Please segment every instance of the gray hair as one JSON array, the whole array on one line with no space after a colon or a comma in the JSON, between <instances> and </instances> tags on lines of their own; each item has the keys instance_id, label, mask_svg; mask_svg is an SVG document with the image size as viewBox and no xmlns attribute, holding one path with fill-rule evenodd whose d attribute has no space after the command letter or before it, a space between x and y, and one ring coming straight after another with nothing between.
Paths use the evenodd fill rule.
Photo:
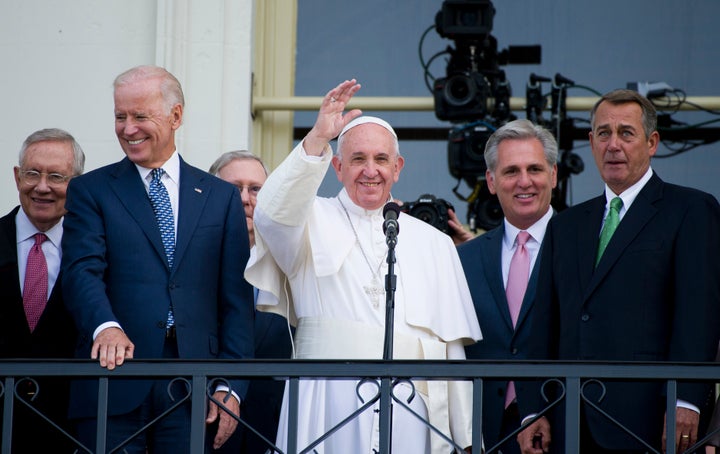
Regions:
<instances>
[{"instance_id":1,"label":"gray hair","mask_svg":"<svg viewBox=\"0 0 720 454\"><path fill-rule=\"evenodd\" d=\"M208 172L216 177L221 169L233 161L238 160L253 160L258 162L262 167L267 177L268 173L268 170L261 158L246 150L238 150L234 151L229 151L224 153L219 157L216 160L211 166Z\"/></svg>"},{"instance_id":2,"label":"gray hair","mask_svg":"<svg viewBox=\"0 0 720 454\"><path fill-rule=\"evenodd\" d=\"M640 106L642 113L641 119L646 138L649 138L651 134L657 130L657 113L654 105L647 98L632 90L624 89L617 89L602 96L593 107L590 113L590 122L593 133L595 129L594 121L596 112L599 106L602 102L607 102L613 105L618 105L630 103L635 103Z\"/></svg>"},{"instance_id":3,"label":"gray hair","mask_svg":"<svg viewBox=\"0 0 720 454\"><path fill-rule=\"evenodd\" d=\"M558 156L558 148L556 140L550 131L525 119L519 119L507 123L498 129L491 135L486 144L484 155L486 166L491 172L495 171L498 159L498 146L502 141L510 139L536 139L540 141L543 147L546 161L551 167L556 165Z\"/></svg>"},{"instance_id":4,"label":"gray hair","mask_svg":"<svg viewBox=\"0 0 720 454\"><path fill-rule=\"evenodd\" d=\"M162 98L168 114L175 105L179 104L184 108L185 102L181 85L177 78L164 68L156 66L145 65L132 68L122 73L116 77L113 83L114 90L126 84L142 80L157 78L161 79L161 83L160 87Z\"/></svg>"},{"instance_id":5,"label":"gray hair","mask_svg":"<svg viewBox=\"0 0 720 454\"><path fill-rule=\"evenodd\" d=\"M85 158L84 152L79 144L71 134L61 129L55 128L48 128L36 131L29 135L22 144L19 154L19 166L22 167L25 160L27 149L32 145L36 143L49 141L54 142L67 142L72 145L73 155L72 171L74 176L82 174L84 170Z\"/></svg>"}]
</instances>

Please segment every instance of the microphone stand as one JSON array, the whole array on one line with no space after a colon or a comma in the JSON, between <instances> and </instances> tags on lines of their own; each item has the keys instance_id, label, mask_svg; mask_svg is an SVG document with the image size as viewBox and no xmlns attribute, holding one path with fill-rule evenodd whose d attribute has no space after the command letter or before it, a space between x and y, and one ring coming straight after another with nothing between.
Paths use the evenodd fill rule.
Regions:
<instances>
[{"instance_id":1,"label":"microphone stand","mask_svg":"<svg viewBox=\"0 0 720 454\"><path fill-rule=\"evenodd\" d=\"M387 259L388 271L385 277L386 303L385 334L383 356L383 360L387 361L393 359L394 318L394 299L396 287L396 277L394 272L395 256L395 247L397 243L397 229L388 229L386 240L388 247ZM380 396L379 444L380 452L391 453L392 447L392 381L389 377L381 379Z\"/></svg>"},{"instance_id":2,"label":"microphone stand","mask_svg":"<svg viewBox=\"0 0 720 454\"><path fill-rule=\"evenodd\" d=\"M388 251L386 261L388 265L388 271L385 277L386 305L385 332L383 356L383 360L393 360L393 355L394 319L394 299L396 288L396 277L394 273L394 265L396 261L395 254L395 247L397 243L397 233L393 230L388 230L386 240L388 247Z\"/></svg>"}]
</instances>

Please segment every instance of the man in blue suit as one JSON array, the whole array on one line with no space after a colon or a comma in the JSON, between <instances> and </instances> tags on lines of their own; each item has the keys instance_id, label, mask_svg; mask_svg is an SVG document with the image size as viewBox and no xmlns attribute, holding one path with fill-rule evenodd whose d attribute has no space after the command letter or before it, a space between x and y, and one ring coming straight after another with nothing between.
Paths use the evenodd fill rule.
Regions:
<instances>
[{"instance_id":1,"label":"man in blue suit","mask_svg":"<svg viewBox=\"0 0 720 454\"><path fill-rule=\"evenodd\" d=\"M660 144L656 110L651 102L634 91L616 90L601 97L592 110L590 141L593 156L605 187L602 195L560 213L551 220L544 241L532 332L531 357L564 360L710 362L715 360L720 324L720 207L713 195L663 182L649 165ZM645 453L650 445L659 452L667 447L667 434L664 422L666 404L665 383L608 381L603 386L589 386L584 395L642 440L642 445L587 404L581 406L580 453ZM710 385L680 382L677 389L675 440L677 452L683 452L698 439L700 413L707 407ZM541 419L519 436L518 440L526 453L541 453L531 447L531 436L547 431L547 420ZM519 391L524 402L534 399L528 411L538 411L542 406L538 393Z\"/></svg>"},{"instance_id":2,"label":"man in blue suit","mask_svg":"<svg viewBox=\"0 0 720 454\"><path fill-rule=\"evenodd\" d=\"M557 144L551 133L527 120L516 120L506 124L493 133L486 143L485 153L487 186L490 192L497 195L505 217L502 225L457 247L484 337L482 341L466 347L466 356L470 359L525 359L531 339L528 334L532 313L531 309L537 281L539 262L537 258L547 225L553 213L550 203L552 190L557 184ZM483 436L486 448L494 446L520 425L519 413L513 384L506 381L485 381L483 409ZM518 307L509 307L506 291L512 258L520 247L516 239L522 231L530 234L524 246L528 254L529 268L522 274L527 287L524 296L518 299ZM519 447L513 436L498 449L504 454L519 452Z\"/></svg>"},{"instance_id":3,"label":"man in blue suit","mask_svg":"<svg viewBox=\"0 0 720 454\"><path fill-rule=\"evenodd\" d=\"M144 66L133 68L118 76L114 82L115 132L127 158L74 179L68 188L63 246L63 297L79 328L78 357L98 359L101 366L113 369L131 358L180 358L184 359L247 358L253 355L253 289L244 281L243 271L249 256L248 235L237 188L185 163L176 151L174 135L182 123L184 100L179 81L163 68ZM168 380L111 380L108 407L108 447L115 447L173 404L166 390ZM125 447L130 452L189 452L189 404L157 422ZM71 392L71 416L79 419L78 431L83 442L94 447L97 383L76 382ZM219 422L213 445L217 449L233 432L238 422L211 402L207 422ZM227 389L217 389L214 396L219 400L229 397L225 405L239 415L239 399L244 397L248 381L232 382L232 397L227 396Z\"/></svg>"}]
</instances>

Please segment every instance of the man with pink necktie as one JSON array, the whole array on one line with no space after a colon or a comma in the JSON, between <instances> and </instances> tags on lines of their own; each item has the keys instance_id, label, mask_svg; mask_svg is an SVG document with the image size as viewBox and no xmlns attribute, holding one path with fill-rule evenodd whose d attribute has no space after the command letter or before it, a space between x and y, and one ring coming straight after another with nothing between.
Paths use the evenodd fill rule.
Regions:
<instances>
[{"instance_id":1,"label":"man with pink necktie","mask_svg":"<svg viewBox=\"0 0 720 454\"><path fill-rule=\"evenodd\" d=\"M63 304L60 289L61 240L63 233L63 217L68 181L83 172L85 158L81 147L68 132L58 129L43 129L30 134L21 147L18 166L14 167L14 175L21 205L0 219L0 358L73 358L76 338L75 324ZM12 453L70 452L72 448L70 440L30 410L21 402L15 399L12 440ZM64 429L68 431L67 418L69 387L67 380L52 377L36 378L37 386L29 380L16 377L16 389L18 397L26 401L33 399L31 405Z\"/></svg>"},{"instance_id":2,"label":"man with pink necktie","mask_svg":"<svg viewBox=\"0 0 720 454\"><path fill-rule=\"evenodd\" d=\"M485 147L486 181L490 192L497 195L505 217L502 225L458 247L460 256L484 337L482 341L466 347L467 359L525 359L530 338L528 334L533 300L538 274L538 255L547 225L554 212L550 206L552 190L557 184L557 143L550 132L525 120L515 120L503 126L492 134ZM513 381L484 381L483 420L483 434L486 448L490 449L520 425L520 420ZM519 453L519 448L514 436L495 452Z\"/></svg>"}]
</instances>

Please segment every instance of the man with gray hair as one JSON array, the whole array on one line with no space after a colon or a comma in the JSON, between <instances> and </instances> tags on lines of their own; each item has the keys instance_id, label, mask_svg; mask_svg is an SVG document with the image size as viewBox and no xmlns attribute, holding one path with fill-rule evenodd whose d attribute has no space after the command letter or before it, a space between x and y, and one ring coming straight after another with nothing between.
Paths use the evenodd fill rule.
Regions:
<instances>
[{"instance_id":1,"label":"man with gray hair","mask_svg":"<svg viewBox=\"0 0 720 454\"><path fill-rule=\"evenodd\" d=\"M504 213L504 222L498 227L457 247L484 337L483 341L466 347L466 354L469 359L500 360L507 359L525 359L531 338L528 333L533 313L532 309L539 268L538 256L548 222L554 213L550 205L552 192L557 182L557 143L549 131L525 119L510 121L491 134L485 146L486 180L490 194L496 194ZM486 380L484 384L483 415L483 433L486 447L493 447L520 426L520 421L514 382ZM513 436L499 447L502 453L520 453L519 446Z\"/></svg>"},{"instance_id":2,"label":"man with gray hair","mask_svg":"<svg viewBox=\"0 0 720 454\"><path fill-rule=\"evenodd\" d=\"M718 346L720 311L720 206L713 195L662 181L650 163L660 144L656 110L651 101L634 91L622 89L603 94L590 112L589 144L604 186L600 195L560 213L549 222L544 240L531 335L529 359L670 362L713 362ZM604 380L597 387L585 381L580 409L580 453L637 453L670 451L670 434L674 432L674 448L678 454L690 449L701 436L700 413L705 411L711 387L705 383L678 381L675 408L676 427L667 428L665 385L664 381ZM542 417L518 435L518 440L525 454L539 454L549 446L532 447L532 437L537 433L548 433L548 420ZM539 411L546 405L535 386L528 386L527 393L520 387L522 417ZM558 406L555 417L562 421L564 406ZM563 449L562 441L555 439L552 443Z\"/></svg>"},{"instance_id":3,"label":"man with gray hair","mask_svg":"<svg viewBox=\"0 0 720 454\"><path fill-rule=\"evenodd\" d=\"M237 150L223 153L210 167L209 173L236 186L240 192L246 219L251 248L254 244L254 237L253 214L257 199L257 194L267 178L268 172L266 166L260 158L247 150Z\"/></svg>"},{"instance_id":4,"label":"man with gray hair","mask_svg":"<svg viewBox=\"0 0 720 454\"><path fill-rule=\"evenodd\" d=\"M74 179L68 189L63 258L63 295L81 333L75 356L95 359L110 370L132 359L239 359L253 357L253 310L252 289L241 276L249 255L248 237L238 192L234 187L185 162L176 148L175 133L182 123L185 105L180 83L170 72L158 66L139 66L120 74L114 81L115 134L126 158ZM133 437L125 448L131 452L190 452L191 410L188 402L158 420L154 420L187 391L182 384L165 380L109 380L107 438L108 450ZM88 446L94 446L97 422L97 380L77 381L73 383L70 412L78 421L79 438ZM207 423L218 425L212 440L214 449L220 447L236 428L237 419L209 400ZM232 380L232 393L220 386L214 390L214 397L236 415L248 384L246 380ZM140 430L152 422L152 430Z\"/></svg>"},{"instance_id":5,"label":"man with gray hair","mask_svg":"<svg viewBox=\"0 0 720 454\"><path fill-rule=\"evenodd\" d=\"M36 131L26 138L20 150L18 166L14 167L14 175L21 205L0 219L0 326L0 358L72 358L76 339L75 326L62 301L60 280L61 243L68 180L83 173L85 157L80 146L70 133L54 128ZM16 400L14 409L12 447L13 453L70 452L73 446L69 439ZM67 414L69 389L67 380L47 377L34 379L37 385L27 379L18 380L16 390L19 397L64 429L68 431Z\"/></svg>"},{"instance_id":6,"label":"man with gray hair","mask_svg":"<svg viewBox=\"0 0 720 454\"><path fill-rule=\"evenodd\" d=\"M381 283L387 272L387 246L383 228L383 208L392 198L390 192L404 165L395 132L387 122L375 117L361 117L359 109L343 114L346 104L361 87L353 78L340 84L325 95L315 124L307 136L272 174L259 194L255 214L256 244L246 271L247 280L277 296L282 304L257 306L286 316L297 328L295 339L297 359L382 359L385 328L385 292ZM449 236L422 221L400 212L398 220L401 232L397 239L394 335L394 359L465 359L464 345L482 338L455 246ZM376 395L377 388L366 381L360 386L353 380L300 380L298 446L305 448ZM409 405L463 449L471 445L471 386L466 382L415 382L414 389L418 395ZM378 449L378 407L364 411L316 447L319 453L367 453ZM451 452L453 447L400 406L393 407L393 453ZM330 163L343 187L336 198L317 197L317 192ZM277 445L285 449L287 436L287 399L284 400ZM407 400L413 391L408 383L400 383L393 389L396 397ZM338 136L338 152L333 156L329 142ZM287 288L292 298L291 305L285 295Z\"/></svg>"}]
</instances>

